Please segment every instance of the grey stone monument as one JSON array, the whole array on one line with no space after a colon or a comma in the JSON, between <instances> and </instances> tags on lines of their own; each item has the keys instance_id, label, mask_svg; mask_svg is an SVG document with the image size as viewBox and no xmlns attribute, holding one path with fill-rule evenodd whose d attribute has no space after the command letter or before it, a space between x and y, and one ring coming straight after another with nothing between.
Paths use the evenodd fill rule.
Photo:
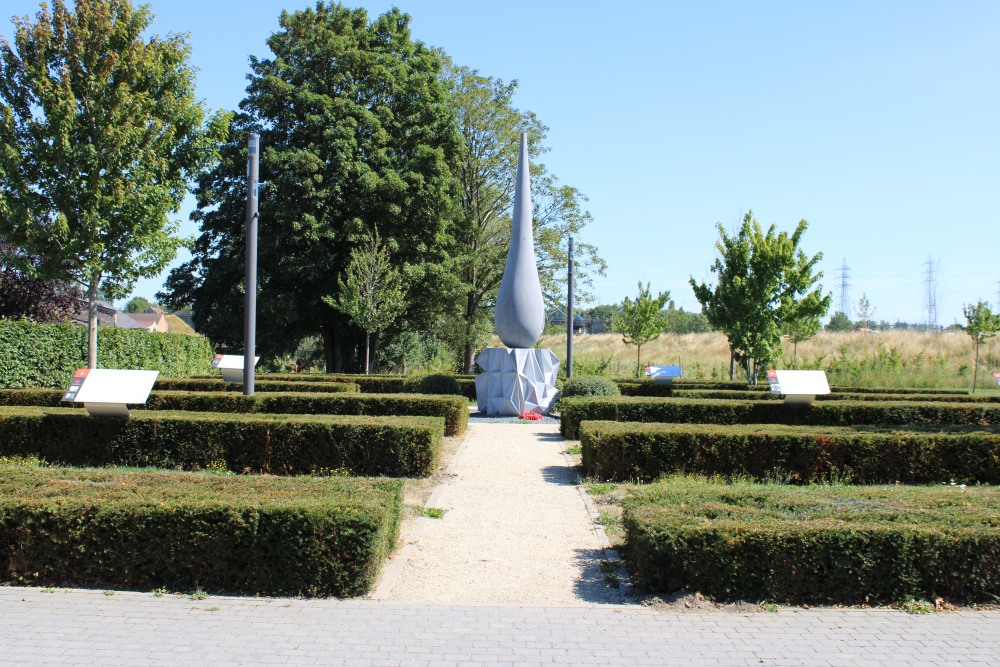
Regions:
<instances>
[{"instance_id":1,"label":"grey stone monument","mask_svg":"<svg viewBox=\"0 0 1000 667\"><path fill-rule=\"evenodd\" d=\"M543 330L545 321L544 306L534 251L529 167L526 135L522 132L516 179L510 246L498 295L495 312L496 331L506 348L486 348L475 360L483 370L476 378L478 410L491 415L517 415L528 411L546 415L558 394L555 384L559 361L550 350L533 349Z\"/></svg>"}]
</instances>

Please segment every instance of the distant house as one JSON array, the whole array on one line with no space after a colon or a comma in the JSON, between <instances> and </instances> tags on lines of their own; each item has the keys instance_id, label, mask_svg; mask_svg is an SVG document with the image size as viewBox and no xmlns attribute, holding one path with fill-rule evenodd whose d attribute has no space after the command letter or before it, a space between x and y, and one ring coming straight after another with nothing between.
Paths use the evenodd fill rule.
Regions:
<instances>
[{"instance_id":1,"label":"distant house","mask_svg":"<svg viewBox=\"0 0 1000 667\"><path fill-rule=\"evenodd\" d=\"M113 305L99 300L96 305L98 326L106 326L115 328L134 329L144 329L149 330L147 326L135 320L131 315L118 311ZM89 322L89 312L85 309L76 313L71 317L71 321L82 326L87 326Z\"/></svg>"},{"instance_id":2,"label":"distant house","mask_svg":"<svg viewBox=\"0 0 1000 667\"><path fill-rule=\"evenodd\" d=\"M144 313L139 313L131 314L130 317L141 325L148 331L165 333L168 329L167 321L163 310L158 308L150 308Z\"/></svg>"},{"instance_id":3,"label":"distant house","mask_svg":"<svg viewBox=\"0 0 1000 667\"><path fill-rule=\"evenodd\" d=\"M609 329L608 320L600 318L584 318L578 315L574 314L573 330L575 335L603 333ZM547 314L546 319L547 324L557 326L566 327L566 315L564 310L560 309L553 309Z\"/></svg>"}]
</instances>

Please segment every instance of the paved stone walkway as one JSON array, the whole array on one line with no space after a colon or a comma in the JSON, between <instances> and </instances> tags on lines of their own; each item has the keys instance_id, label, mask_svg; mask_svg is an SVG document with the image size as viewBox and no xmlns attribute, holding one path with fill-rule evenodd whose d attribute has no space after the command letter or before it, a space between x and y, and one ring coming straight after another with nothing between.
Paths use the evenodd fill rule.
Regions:
<instances>
[{"instance_id":1,"label":"paved stone walkway","mask_svg":"<svg viewBox=\"0 0 1000 667\"><path fill-rule=\"evenodd\" d=\"M776 613L662 612L638 606L530 607L420 605L372 601L209 598L197 601L176 595L157 598L148 593L118 593L109 597L98 591L79 591L0 588L0 665L324 665L363 666L554 665L784 665L825 666L914 665L996 667L1000 653L1000 613L956 612L914 616L891 610L782 610Z\"/></svg>"}]
</instances>

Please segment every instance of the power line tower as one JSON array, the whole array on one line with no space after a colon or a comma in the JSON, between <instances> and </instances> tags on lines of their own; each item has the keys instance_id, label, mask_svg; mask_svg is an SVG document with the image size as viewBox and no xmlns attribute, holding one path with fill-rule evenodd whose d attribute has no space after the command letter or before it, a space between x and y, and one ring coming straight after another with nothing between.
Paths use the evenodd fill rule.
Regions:
<instances>
[{"instance_id":1,"label":"power line tower","mask_svg":"<svg viewBox=\"0 0 1000 667\"><path fill-rule=\"evenodd\" d=\"M851 307L849 299L850 275L850 270L846 263L846 259L844 257L841 268L837 271L839 275L840 285L839 302L838 311L850 316L851 311Z\"/></svg>"},{"instance_id":2,"label":"power line tower","mask_svg":"<svg viewBox=\"0 0 1000 667\"><path fill-rule=\"evenodd\" d=\"M926 330L932 332L937 332L938 328L937 297L937 279L936 274L939 267L939 262L935 263L929 255L924 265L925 284L924 309L926 317Z\"/></svg>"}]
</instances>

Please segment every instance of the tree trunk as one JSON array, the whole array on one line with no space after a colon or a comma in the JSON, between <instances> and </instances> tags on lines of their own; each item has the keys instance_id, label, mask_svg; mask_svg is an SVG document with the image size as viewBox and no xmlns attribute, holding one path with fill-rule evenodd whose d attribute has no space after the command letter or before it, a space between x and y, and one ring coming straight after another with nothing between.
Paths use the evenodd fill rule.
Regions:
<instances>
[{"instance_id":1,"label":"tree trunk","mask_svg":"<svg viewBox=\"0 0 1000 667\"><path fill-rule=\"evenodd\" d=\"M730 382L735 382L735 356L734 352L731 347L730 354L730 365L729 374Z\"/></svg>"},{"instance_id":2,"label":"tree trunk","mask_svg":"<svg viewBox=\"0 0 1000 667\"><path fill-rule=\"evenodd\" d=\"M365 375L370 375L370 364L369 366L370 358L369 354L370 350L370 339L371 337L370 332L366 331L365 333L364 356L364 371Z\"/></svg>"},{"instance_id":3,"label":"tree trunk","mask_svg":"<svg viewBox=\"0 0 1000 667\"><path fill-rule=\"evenodd\" d=\"M474 292L470 292L467 296L467 305L464 325L465 331L463 357L463 372L466 374L474 374L475 346L472 335L474 324L475 314L477 303Z\"/></svg>"},{"instance_id":4,"label":"tree trunk","mask_svg":"<svg viewBox=\"0 0 1000 667\"><path fill-rule=\"evenodd\" d=\"M371 359L369 367L371 373L375 373L377 370L377 366L378 350L380 342L380 334L376 332L372 335L370 349Z\"/></svg>"},{"instance_id":5,"label":"tree trunk","mask_svg":"<svg viewBox=\"0 0 1000 667\"><path fill-rule=\"evenodd\" d=\"M637 378L640 379L642 378L641 355L641 344L637 348Z\"/></svg>"},{"instance_id":6,"label":"tree trunk","mask_svg":"<svg viewBox=\"0 0 1000 667\"><path fill-rule=\"evenodd\" d=\"M463 355L463 373L469 375L474 374L475 354L476 348L470 341L465 344Z\"/></svg>"},{"instance_id":7,"label":"tree trunk","mask_svg":"<svg viewBox=\"0 0 1000 667\"><path fill-rule=\"evenodd\" d=\"M324 354L326 370L327 373L343 373L343 362L341 348L341 344L335 328L329 325L322 326L322 332L324 343Z\"/></svg>"},{"instance_id":8,"label":"tree trunk","mask_svg":"<svg viewBox=\"0 0 1000 667\"><path fill-rule=\"evenodd\" d=\"M797 361L796 362L797 356L797 341L793 341L793 370L795 370Z\"/></svg>"},{"instance_id":9,"label":"tree trunk","mask_svg":"<svg viewBox=\"0 0 1000 667\"><path fill-rule=\"evenodd\" d=\"M977 381L978 369L979 347L979 343L980 342L976 341L976 349L974 369L974 375L972 387L972 393L975 393Z\"/></svg>"},{"instance_id":10,"label":"tree trunk","mask_svg":"<svg viewBox=\"0 0 1000 667\"><path fill-rule=\"evenodd\" d=\"M99 279L92 279L87 292L88 306L88 368L93 369L97 369L97 342L98 326L97 303L99 284Z\"/></svg>"}]
</instances>

